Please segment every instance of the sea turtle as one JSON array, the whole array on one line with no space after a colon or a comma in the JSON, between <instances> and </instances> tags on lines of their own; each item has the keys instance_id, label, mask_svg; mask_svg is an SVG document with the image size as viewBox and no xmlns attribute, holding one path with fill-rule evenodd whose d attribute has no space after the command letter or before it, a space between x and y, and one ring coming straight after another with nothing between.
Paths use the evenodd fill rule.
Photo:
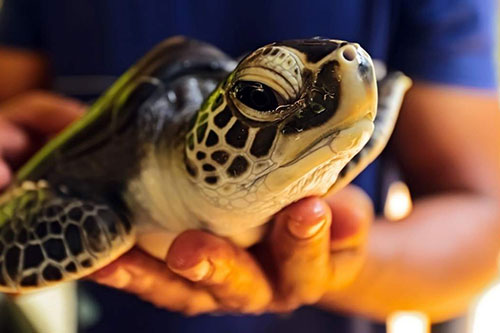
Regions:
<instances>
[{"instance_id":1,"label":"sea turtle","mask_svg":"<svg viewBox=\"0 0 500 333\"><path fill-rule=\"evenodd\" d=\"M172 239L186 229L203 229L231 239L245 247L258 241L266 224L276 212L292 202L309 195L322 195L338 189L351 180L381 152L391 134L404 93L409 86L409 79L401 74L389 75L382 86L377 116L377 84L371 57L357 44L322 38L276 42L262 47L247 55L238 64L213 46L178 36L161 43L129 70L91 107L86 115L48 143L19 171L12 185L0 199L0 292L23 292L84 276L108 264L136 244L154 256L164 258Z\"/></svg>"}]
</instances>

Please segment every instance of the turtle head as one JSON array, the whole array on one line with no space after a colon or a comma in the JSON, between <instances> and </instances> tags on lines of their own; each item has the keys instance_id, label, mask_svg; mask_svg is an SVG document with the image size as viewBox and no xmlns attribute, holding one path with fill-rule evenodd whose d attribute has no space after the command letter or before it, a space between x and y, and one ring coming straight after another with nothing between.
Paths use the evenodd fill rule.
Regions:
<instances>
[{"instance_id":1,"label":"turtle head","mask_svg":"<svg viewBox=\"0 0 500 333\"><path fill-rule=\"evenodd\" d=\"M358 44L326 39L310 39L274 43L258 49L243 59L229 76L220 84L203 105L193 121L186 137L185 164L191 178L206 195L223 207L259 209L251 203L268 205L275 211L290 202L310 194L323 194L335 181L340 170L364 145L372 134L377 100L376 83L372 61L369 56Z\"/></svg>"}]
</instances>

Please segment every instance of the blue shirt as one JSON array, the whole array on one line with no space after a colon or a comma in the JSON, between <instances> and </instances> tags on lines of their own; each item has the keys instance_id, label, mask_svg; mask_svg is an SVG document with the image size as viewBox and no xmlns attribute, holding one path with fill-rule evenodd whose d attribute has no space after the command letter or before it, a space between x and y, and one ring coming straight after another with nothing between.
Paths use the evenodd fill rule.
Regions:
<instances>
[{"instance_id":1,"label":"blue shirt","mask_svg":"<svg viewBox=\"0 0 500 333\"><path fill-rule=\"evenodd\" d=\"M55 91L89 100L101 92L120 74L157 43L167 37L180 34L210 42L235 57L272 41L319 36L335 38L358 42L375 58L386 62L389 68L402 70L416 80L489 89L496 88L494 57L496 0L321 0L317 1L291 0L211 1L153 0L4 0L4 7L0 15L0 44L15 47L40 50L46 53L51 61ZM132 296L93 285L87 287L97 297L103 318L87 332L129 331L138 332L170 331L195 332L205 331L222 332L313 332L350 331L352 324L338 316L312 308L304 308L287 316L267 315L257 317L203 316L187 319L176 314L158 310ZM380 162L374 162L354 181L364 188L376 203L380 205Z\"/></svg>"}]
</instances>

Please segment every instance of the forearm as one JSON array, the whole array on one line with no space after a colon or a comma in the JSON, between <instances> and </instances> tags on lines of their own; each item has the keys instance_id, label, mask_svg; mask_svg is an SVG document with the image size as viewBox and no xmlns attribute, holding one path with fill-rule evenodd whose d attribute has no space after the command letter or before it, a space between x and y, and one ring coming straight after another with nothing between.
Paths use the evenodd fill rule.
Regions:
<instances>
[{"instance_id":1,"label":"forearm","mask_svg":"<svg viewBox=\"0 0 500 333\"><path fill-rule=\"evenodd\" d=\"M329 308L355 312L382 320L393 311L402 310L416 310L425 312L434 320L439 321L461 314L476 294L490 282L497 272L497 264L500 247L500 222L498 202L493 198L471 193L451 193L424 199L417 202L410 217L398 223L380 222L375 224L370 236L366 264L354 283L342 291L329 293L325 298L325 304Z\"/></svg>"},{"instance_id":2,"label":"forearm","mask_svg":"<svg viewBox=\"0 0 500 333\"><path fill-rule=\"evenodd\" d=\"M27 91L35 89L46 88L49 80L49 72L47 59L40 54L32 51L12 49L10 48L0 48L0 102L7 100L14 96Z\"/></svg>"}]
</instances>

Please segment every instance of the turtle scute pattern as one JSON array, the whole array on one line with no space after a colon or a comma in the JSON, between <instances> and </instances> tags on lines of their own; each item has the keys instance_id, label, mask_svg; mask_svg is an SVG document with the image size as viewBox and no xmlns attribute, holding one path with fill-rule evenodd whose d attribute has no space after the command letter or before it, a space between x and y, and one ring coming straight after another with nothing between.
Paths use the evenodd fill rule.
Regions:
<instances>
[{"instance_id":1,"label":"turtle scute pattern","mask_svg":"<svg viewBox=\"0 0 500 333\"><path fill-rule=\"evenodd\" d=\"M98 266L102 266L101 262L112 255L114 249L125 243L131 233L131 224L121 219L106 205L78 199L55 196L47 187L30 184L14 190L7 202L0 203L0 290L13 291L44 286L60 281L79 277L90 273Z\"/></svg>"}]
</instances>

